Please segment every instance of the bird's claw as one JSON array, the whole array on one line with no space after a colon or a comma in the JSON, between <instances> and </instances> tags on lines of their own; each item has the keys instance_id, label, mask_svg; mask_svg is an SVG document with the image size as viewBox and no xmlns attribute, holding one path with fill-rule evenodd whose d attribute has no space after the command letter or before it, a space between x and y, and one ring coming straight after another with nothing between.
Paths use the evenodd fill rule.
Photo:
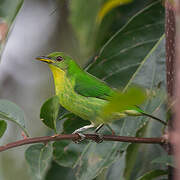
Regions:
<instances>
[{"instance_id":1,"label":"bird's claw","mask_svg":"<svg viewBox=\"0 0 180 180\"><path fill-rule=\"evenodd\" d=\"M81 133L74 132L71 134L76 134L80 137L76 140L73 140L73 142L77 143L77 144L83 141L86 137L85 135Z\"/></svg>"},{"instance_id":2,"label":"bird's claw","mask_svg":"<svg viewBox=\"0 0 180 180\"><path fill-rule=\"evenodd\" d=\"M95 134L96 136L94 140L96 143L102 143L103 141L103 135L96 133Z\"/></svg>"}]
</instances>

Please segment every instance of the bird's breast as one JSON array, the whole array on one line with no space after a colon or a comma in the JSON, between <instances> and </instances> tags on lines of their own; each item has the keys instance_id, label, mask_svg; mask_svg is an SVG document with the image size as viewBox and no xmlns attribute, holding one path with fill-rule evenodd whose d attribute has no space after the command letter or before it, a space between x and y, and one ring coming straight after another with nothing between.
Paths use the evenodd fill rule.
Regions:
<instances>
[{"instance_id":1,"label":"bird's breast","mask_svg":"<svg viewBox=\"0 0 180 180\"><path fill-rule=\"evenodd\" d=\"M66 76L66 73L60 69L50 65L50 67L52 71L54 79L55 87L56 91L56 95L58 95L60 104L65 108L71 112L77 115L86 120L94 121L104 106L107 102L104 100L93 97L86 97L81 95L74 91L74 81Z\"/></svg>"}]
</instances>

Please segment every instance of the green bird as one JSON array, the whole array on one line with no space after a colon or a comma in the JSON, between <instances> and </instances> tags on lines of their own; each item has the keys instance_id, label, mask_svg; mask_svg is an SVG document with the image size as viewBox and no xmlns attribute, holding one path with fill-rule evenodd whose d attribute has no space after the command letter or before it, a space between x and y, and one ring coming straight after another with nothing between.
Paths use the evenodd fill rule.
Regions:
<instances>
[{"instance_id":1,"label":"green bird","mask_svg":"<svg viewBox=\"0 0 180 180\"><path fill-rule=\"evenodd\" d=\"M64 108L85 120L90 120L91 124L78 129L73 133L79 133L93 127L97 127L96 132L104 125L102 124L107 124L117 119L128 116L140 116L144 115L155 119L161 121L165 124L165 122L151 115L146 113L139 108L135 107L134 109L129 109L122 112L113 113L107 117L101 116L101 112L105 106L109 101L110 97L111 97L115 94L116 90L111 88L104 82L80 68L80 66L69 56L62 52L54 52L46 56L40 56L35 59L48 63L53 75L55 87L56 95L58 95L60 105L64 107Z\"/></svg>"}]
</instances>

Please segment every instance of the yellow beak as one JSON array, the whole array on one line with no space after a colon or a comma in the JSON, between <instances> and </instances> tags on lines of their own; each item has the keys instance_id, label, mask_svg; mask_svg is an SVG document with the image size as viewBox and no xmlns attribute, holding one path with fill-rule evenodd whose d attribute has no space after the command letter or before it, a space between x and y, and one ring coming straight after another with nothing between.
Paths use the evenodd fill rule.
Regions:
<instances>
[{"instance_id":1,"label":"yellow beak","mask_svg":"<svg viewBox=\"0 0 180 180\"><path fill-rule=\"evenodd\" d=\"M40 56L35 58L37 59L35 60L39 60L47 63L53 63L53 60L45 56Z\"/></svg>"}]
</instances>

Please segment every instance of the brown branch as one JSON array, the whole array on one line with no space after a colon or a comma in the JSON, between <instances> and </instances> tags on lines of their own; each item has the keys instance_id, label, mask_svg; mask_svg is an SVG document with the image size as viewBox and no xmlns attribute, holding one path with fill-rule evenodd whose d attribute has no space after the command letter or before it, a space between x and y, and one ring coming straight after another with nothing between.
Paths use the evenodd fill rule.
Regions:
<instances>
[{"instance_id":1,"label":"brown branch","mask_svg":"<svg viewBox=\"0 0 180 180\"><path fill-rule=\"evenodd\" d=\"M174 173L175 171L174 179L178 180L179 178L180 180L180 107L179 109L180 101L180 4L179 0L176 0L175 3L175 8L176 26L176 51L175 70L176 74L175 79L175 98L176 100L174 108L174 117L175 115L174 122L174 129L171 133L170 136L173 147L175 158L175 166Z\"/></svg>"},{"instance_id":2,"label":"brown branch","mask_svg":"<svg viewBox=\"0 0 180 180\"><path fill-rule=\"evenodd\" d=\"M173 101L175 82L175 42L176 26L175 19L174 6L171 0L166 0L165 3L166 8L165 11L166 18L165 20L165 24L166 42L166 73L167 83L168 101L170 106ZM173 132L174 113L170 109L171 116L169 120L168 121L168 133L169 135L172 130ZM165 147L165 149L168 153L169 154L173 154L173 147L169 142ZM170 166L168 166L169 171L168 175L168 179L173 179L173 168Z\"/></svg>"},{"instance_id":3,"label":"brown branch","mask_svg":"<svg viewBox=\"0 0 180 180\"><path fill-rule=\"evenodd\" d=\"M170 102L172 98L174 93L174 87L175 71L174 67L175 63L175 35L176 31L175 24L175 18L174 9L172 3L167 0L166 3L166 12L165 10L166 18L165 26L166 42L166 66L167 72L166 70L167 84L167 89L169 97Z\"/></svg>"},{"instance_id":4,"label":"brown branch","mask_svg":"<svg viewBox=\"0 0 180 180\"><path fill-rule=\"evenodd\" d=\"M21 140L16 141L5 145L4 146L0 146L0 152L5 151L9 149L24 145L28 144L41 143L46 143L52 141L67 140L71 140L75 141L79 139L80 138L78 134L59 134L61 135L50 136L38 137L32 138L28 138ZM90 140L97 142L102 139L104 141L116 141L123 142L138 143L157 144L162 144L166 143L166 139L164 137L156 138L148 138L130 137L125 136L107 135L102 135L102 136L100 139L98 135L94 134L83 134L86 136L85 139Z\"/></svg>"}]
</instances>

